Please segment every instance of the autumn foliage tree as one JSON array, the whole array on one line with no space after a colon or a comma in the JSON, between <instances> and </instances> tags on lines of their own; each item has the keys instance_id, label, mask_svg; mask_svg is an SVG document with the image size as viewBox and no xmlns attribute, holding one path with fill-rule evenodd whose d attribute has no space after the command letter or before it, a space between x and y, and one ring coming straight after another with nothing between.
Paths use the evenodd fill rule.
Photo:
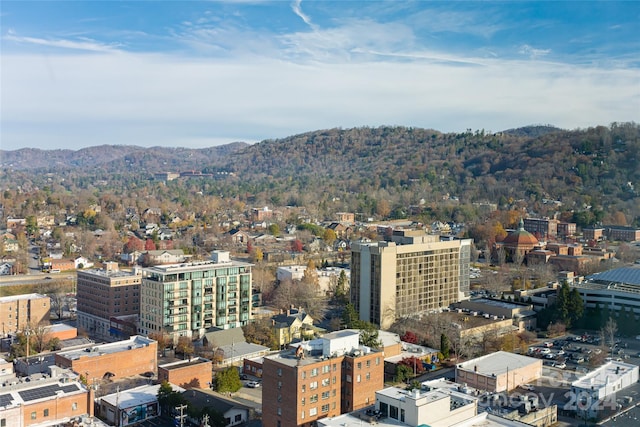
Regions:
<instances>
[{"instance_id":1,"label":"autumn foliage tree","mask_svg":"<svg viewBox=\"0 0 640 427\"><path fill-rule=\"evenodd\" d=\"M147 239L145 243L145 245L144 249L148 251L155 250L156 250L156 245L152 239Z\"/></svg>"},{"instance_id":2,"label":"autumn foliage tree","mask_svg":"<svg viewBox=\"0 0 640 427\"><path fill-rule=\"evenodd\" d=\"M418 338L416 334L414 332L407 330L404 335L401 336L401 340L408 343L417 344L418 342Z\"/></svg>"}]
</instances>

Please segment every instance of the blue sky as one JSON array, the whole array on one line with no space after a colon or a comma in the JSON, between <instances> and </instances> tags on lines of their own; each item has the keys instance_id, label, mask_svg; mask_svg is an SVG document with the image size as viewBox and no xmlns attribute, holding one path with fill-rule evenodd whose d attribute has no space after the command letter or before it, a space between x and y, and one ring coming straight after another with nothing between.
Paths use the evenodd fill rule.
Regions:
<instances>
[{"instance_id":1,"label":"blue sky","mask_svg":"<svg viewBox=\"0 0 640 427\"><path fill-rule=\"evenodd\" d=\"M254 142L323 128L392 125L432 128L446 132L481 129L496 131L532 124L550 124L570 129L609 124L614 121L637 121L640 117L640 1L539 2L317 1L9 1L0 2L0 147L6 151L21 148L78 148L104 144L198 148L236 141Z\"/></svg>"}]
</instances>

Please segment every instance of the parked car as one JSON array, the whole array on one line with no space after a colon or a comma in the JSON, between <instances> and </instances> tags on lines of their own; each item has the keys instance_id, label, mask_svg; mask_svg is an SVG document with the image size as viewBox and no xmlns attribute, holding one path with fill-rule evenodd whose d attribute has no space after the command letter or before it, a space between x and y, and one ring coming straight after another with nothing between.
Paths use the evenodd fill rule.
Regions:
<instances>
[{"instance_id":1,"label":"parked car","mask_svg":"<svg viewBox=\"0 0 640 427\"><path fill-rule=\"evenodd\" d=\"M535 387L533 385L527 384L521 384L519 387L525 390L530 391L535 391Z\"/></svg>"},{"instance_id":2,"label":"parked car","mask_svg":"<svg viewBox=\"0 0 640 427\"><path fill-rule=\"evenodd\" d=\"M559 369L565 369L566 367L566 363L562 362L560 363L555 364L555 367Z\"/></svg>"},{"instance_id":3,"label":"parked car","mask_svg":"<svg viewBox=\"0 0 640 427\"><path fill-rule=\"evenodd\" d=\"M240 374L240 379L243 380L247 380L248 378L246 374Z\"/></svg>"},{"instance_id":4,"label":"parked car","mask_svg":"<svg viewBox=\"0 0 640 427\"><path fill-rule=\"evenodd\" d=\"M256 388L260 387L260 383L256 381L250 381L246 383L246 386L250 388Z\"/></svg>"}]
</instances>

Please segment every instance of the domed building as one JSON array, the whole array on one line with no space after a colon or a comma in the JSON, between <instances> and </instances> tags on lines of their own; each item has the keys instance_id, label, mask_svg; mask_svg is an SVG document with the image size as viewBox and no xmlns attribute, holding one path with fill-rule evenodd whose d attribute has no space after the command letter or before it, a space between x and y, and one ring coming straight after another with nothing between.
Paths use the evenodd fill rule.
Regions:
<instances>
[{"instance_id":1,"label":"domed building","mask_svg":"<svg viewBox=\"0 0 640 427\"><path fill-rule=\"evenodd\" d=\"M526 260L526 254L540 246L538 239L531 233L524 229L524 221L520 218L518 229L508 234L502 242L496 242L495 246L496 254L499 253L500 249L504 249L507 261L513 262L515 259Z\"/></svg>"}]
</instances>

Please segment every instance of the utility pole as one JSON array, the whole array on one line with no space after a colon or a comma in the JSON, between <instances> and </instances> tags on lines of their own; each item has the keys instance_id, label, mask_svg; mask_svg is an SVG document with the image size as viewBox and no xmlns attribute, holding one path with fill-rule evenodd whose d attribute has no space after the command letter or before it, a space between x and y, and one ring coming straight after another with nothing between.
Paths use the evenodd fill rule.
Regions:
<instances>
[{"instance_id":1,"label":"utility pole","mask_svg":"<svg viewBox=\"0 0 640 427\"><path fill-rule=\"evenodd\" d=\"M186 417L185 410L188 406L185 403L174 408L180 412L180 415L176 416L175 419L178 420L178 426L180 427L184 427L184 421Z\"/></svg>"}]
</instances>

